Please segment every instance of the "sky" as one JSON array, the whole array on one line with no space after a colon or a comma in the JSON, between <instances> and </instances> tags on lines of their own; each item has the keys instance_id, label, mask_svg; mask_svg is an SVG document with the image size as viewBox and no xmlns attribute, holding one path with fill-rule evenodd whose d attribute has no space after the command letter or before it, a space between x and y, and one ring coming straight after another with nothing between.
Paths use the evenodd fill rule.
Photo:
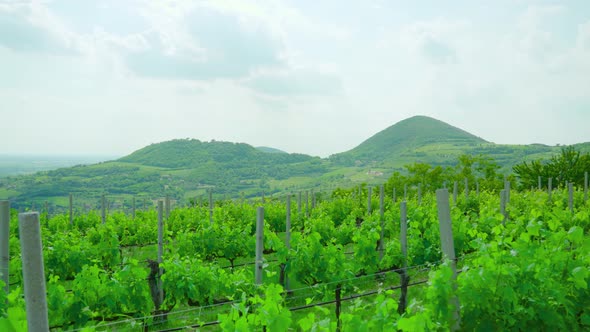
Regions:
<instances>
[{"instance_id":1,"label":"sky","mask_svg":"<svg viewBox=\"0 0 590 332\"><path fill-rule=\"evenodd\" d=\"M325 157L351 149L376 133L414 114L431 116L498 144L570 144L590 141L590 1L465 0L461 1L335 0L238 1L234 0L115 0L93 1L69 0L0 0L0 154L82 154L125 155L150 144L177 138L239 142Z\"/></svg>"}]
</instances>

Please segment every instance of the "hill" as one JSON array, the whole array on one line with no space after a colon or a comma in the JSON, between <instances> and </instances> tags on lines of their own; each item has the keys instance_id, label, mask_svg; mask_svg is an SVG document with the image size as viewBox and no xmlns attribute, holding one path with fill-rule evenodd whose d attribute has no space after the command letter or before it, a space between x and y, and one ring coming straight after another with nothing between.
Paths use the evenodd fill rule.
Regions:
<instances>
[{"instance_id":1,"label":"hill","mask_svg":"<svg viewBox=\"0 0 590 332\"><path fill-rule=\"evenodd\" d=\"M414 154L417 149L427 146L445 144L464 147L471 146L475 146L488 143L488 142L463 130L436 119L425 116L415 116L399 122L374 135L356 147L349 151L331 156L330 159L336 163L348 165L371 162L378 163L395 160L408 153Z\"/></svg>"},{"instance_id":2,"label":"hill","mask_svg":"<svg viewBox=\"0 0 590 332\"><path fill-rule=\"evenodd\" d=\"M350 151L333 155L326 159L300 154L281 153L271 148L256 148L247 144L216 141L204 142L194 139L184 139L152 144L117 160L90 165L83 165L26 175L0 178L0 199L9 198L18 206L27 206L41 204L47 200L52 205L67 205L68 194L73 192L79 205L94 207L98 205L100 194L107 193L113 198L130 201L131 196L149 199L167 196L186 201L203 195L213 187L215 195L235 197L243 194L247 197L259 196L263 192L268 195L280 192L312 189L316 190L366 183L376 184L385 182L394 170L403 170L405 165L420 161L431 165L454 166L460 154L489 155L502 167L501 172L509 173L513 165L524 160L547 158L559 152L560 148L540 144L524 145L501 145L492 143L441 121L423 116L416 116L397 123L374 135ZM584 152L590 152L590 143L582 143L574 146Z\"/></svg>"}]
</instances>

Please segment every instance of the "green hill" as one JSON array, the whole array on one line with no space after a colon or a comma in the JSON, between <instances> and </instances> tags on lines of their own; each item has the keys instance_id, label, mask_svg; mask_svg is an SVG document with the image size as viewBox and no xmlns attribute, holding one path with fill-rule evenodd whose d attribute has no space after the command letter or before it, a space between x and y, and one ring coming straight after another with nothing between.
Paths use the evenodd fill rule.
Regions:
<instances>
[{"instance_id":1,"label":"green hill","mask_svg":"<svg viewBox=\"0 0 590 332\"><path fill-rule=\"evenodd\" d=\"M394 160L407 153L414 153L416 149L430 145L434 145L447 144L457 146L474 146L488 143L488 142L463 130L452 126L444 122L425 116L415 116L399 122L374 135L356 147L349 151L331 156L330 159L339 164L347 164L373 162L381 162Z\"/></svg>"},{"instance_id":2,"label":"green hill","mask_svg":"<svg viewBox=\"0 0 590 332\"><path fill-rule=\"evenodd\" d=\"M361 183L381 184L396 170L403 170L404 166L416 162L424 162L432 165L455 166L459 154L488 155L502 166L502 172L510 172L512 166L524 160L546 159L559 152L560 148L540 144L524 145L501 145L488 142L463 130L429 117L416 116L397 123L374 135L350 151L333 155L326 159L300 154L281 153L273 148L256 148L247 144L216 141L204 142L194 139L175 140L149 145L115 161L65 168L28 175L0 178L0 199L9 198L17 205L29 206L33 203L37 206L47 200L50 204L65 206L69 192L74 194L78 203L96 207L102 193L129 200L131 196L150 198L168 196L182 200L198 197L205 194L207 190L214 188L215 195L237 196L243 194L247 197L256 196L263 192L268 195L281 192L311 189L318 190L340 186L349 186ZM584 152L590 152L590 143L582 143L574 146Z\"/></svg>"}]
</instances>

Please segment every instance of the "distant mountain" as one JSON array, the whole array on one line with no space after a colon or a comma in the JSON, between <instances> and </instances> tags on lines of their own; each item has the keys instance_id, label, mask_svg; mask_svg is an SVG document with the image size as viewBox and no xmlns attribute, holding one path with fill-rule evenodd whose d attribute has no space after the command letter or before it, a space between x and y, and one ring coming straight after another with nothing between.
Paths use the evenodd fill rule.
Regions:
<instances>
[{"instance_id":1,"label":"distant mountain","mask_svg":"<svg viewBox=\"0 0 590 332\"><path fill-rule=\"evenodd\" d=\"M262 152L269 153L288 153L282 150L270 147L260 146L261 147L256 147L256 149Z\"/></svg>"},{"instance_id":2,"label":"distant mountain","mask_svg":"<svg viewBox=\"0 0 590 332\"><path fill-rule=\"evenodd\" d=\"M247 144L216 141L204 142L194 139L182 139L152 144L114 161L65 168L28 175L0 178L0 199L10 199L18 206L28 206L41 204L46 201L57 206L66 206L68 193L74 193L77 202L86 206L97 206L102 192L129 202L131 197L150 199L166 196L181 200L194 199L203 195L212 187L216 196L224 195L236 197L243 194L247 197L258 196L263 192L268 195L275 193L340 186L344 187L362 183L382 184L395 170L403 170L404 166L416 162L424 162L432 165L455 166L458 156L465 154L490 156L502 167L501 172L510 172L512 166L524 160L546 159L559 152L561 147L538 144L524 145L502 145L492 143L446 123L426 116L416 116L397 123L374 135L350 151L333 155L326 159L302 154L290 154L276 149L265 147L256 148ZM581 151L590 153L590 143L581 143L574 146Z\"/></svg>"},{"instance_id":3,"label":"distant mountain","mask_svg":"<svg viewBox=\"0 0 590 332\"><path fill-rule=\"evenodd\" d=\"M436 119L425 116L415 116L399 122L385 129L374 135L356 147L349 151L331 156L330 159L338 163L348 164L357 163L393 161L407 154L414 154L417 149L430 145L439 145L444 144L458 146L475 146L490 143L482 139L463 130Z\"/></svg>"}]
</instances>

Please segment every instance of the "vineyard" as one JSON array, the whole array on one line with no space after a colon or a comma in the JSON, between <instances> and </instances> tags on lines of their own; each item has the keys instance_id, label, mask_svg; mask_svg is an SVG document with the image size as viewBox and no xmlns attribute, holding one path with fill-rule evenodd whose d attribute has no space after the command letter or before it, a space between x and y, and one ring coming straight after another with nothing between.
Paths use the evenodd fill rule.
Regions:
<instances>
[{"instance_id":1,"label":"vineyard","mask_svg":"<svg viewBox=\"0 0 590 332\"><path fill-rule=\"evenodd\" d=\"M590 208L586 190L570 187L549 192L540 190L491 192L487 191L450 195L445 189L435 192L413 192L404 198L379 190L340 190L301 202L301 196L273 197L255 201L219 200L206 207L199 203L165 209L162 201L146 210L110 212L107 216L98 211L68 215L31 214L40 223L49 329L56 331L171 331L200 329L206 331L363 331L502 330L590 330ZM0 283L8 292L0 292L0 331L23 331L27 326L22 253L24 237L17 221L25 216L10 210L8 284ZM445 209L453 228L444 229Z\"/></svg>"}]
</instances>

